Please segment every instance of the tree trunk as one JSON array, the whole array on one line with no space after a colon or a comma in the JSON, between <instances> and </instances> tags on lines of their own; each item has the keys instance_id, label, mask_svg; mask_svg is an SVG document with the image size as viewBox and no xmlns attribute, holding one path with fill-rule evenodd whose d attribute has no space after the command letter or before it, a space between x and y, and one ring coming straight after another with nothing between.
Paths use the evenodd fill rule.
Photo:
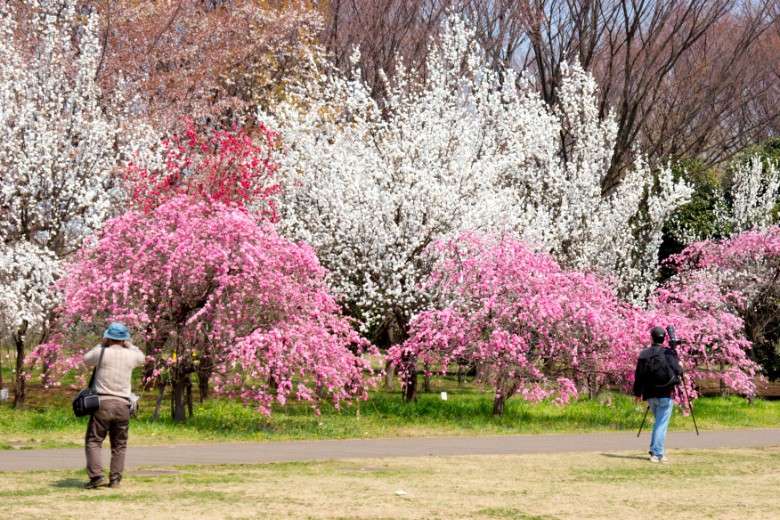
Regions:
<instances>
[{"instance_id":1,"label":"tree trunk","mask_svg":"<svg viewBox=\"0 0 780 520\"><path fill-rule=\"evenodd\" d=\"M16 371L13 408L19 408L23 407L26 396L26 382L24 376L24 361L25 355L24 350L25 338L28 327L28 323L25 319L18 329L13 334L13 339L16 349L16 363L15 365Z\"/></svg>"},{"instance_id":2,"label":"tree trunk","mask_svg":"<svg viewBox=\"0 0 780 520\"><path fill-rule=\"evenodd\" d=\"M494 416L502 416L504 412L505 405L506 399L505 395L500 393L496 393L494 399L492 414Z\"/></svg>"},{"instance_id":3,"label":"tree trunk","mask_svg":"<svg viewBox=\"0 0 780 520\"><path fill-rule=\"evenodd\" d=\"M184 422L186 419L186 389L187 385L186 380L190 377L178 375L173 377L171 384L172 389L171 400L171 406L172 420L175 422Z\"/></svg>"},{"instance_id":4,"label":"tree trunk","mask_svg":"<svg viewBox=\"0 0 780 520\"><path fill-rule=\"evenodd\" d=\"M48 387L51 383L51 362L48 356L45 356L42 361L41 383L44 387Z\"/></svg>"},{"instance_id":5,"label":"tree trunk","mask_svg":"<svg viewBox=\"0 0 780 520\"><path fill-rule=\"evenodd\" d=\"M152 416L153 420L158 420L162 402L164 397L164 393L166 385L163 381L158 386L158 394L154 411Z\"/></svg>"},{"instance_id":6,"label":"tree trunk","mask_svg":"<svg viewBox=\"0 0 780 520\"><path fill-rule=\"evenodd\" d=\"M427 362L424 366L423 390L426 393L431 393L431 381L430 368Z\"/></svg>"},{"instance_id":7,"label":"tree trunk","mask_svg":"<svg viewBox=\"0 0 780 520\"><path fill-rule=\"evenodd\" d=\"M393 383L395 368L391 361L387 360L385 362L385 371L384 386L385 390L392 390L393 386Z\"/></svg>"},{"instance_id":8,"label":"tree trunk","mask_svg":"<svg viewBox=\"0 0 780 520\"><path fill-rule=\"evenodd\" d=\"M193 402L192 391L193 385L190 377L188 376L185 381L186 381L185 387L186 395L186 401L188 416L190 418L192 418L194 414L193 407Z\"/></svg>"},{"instance_id":9,"label":"tree trunk","mask_svg":"<svg viewBox=\"0 0 780 520\"><path fill-rule=\"evenodd\" d=\"M2 366L2 360L3 356L2 347L0 347L0 388L4 387L3 375Z\"/></svg>"},{"instance_id":10,"label":"tree trunk","mask_svg":"<svg viewBox=\"0 0 780 520\"><path fill-rule=\"evenodd\" d=\"M403 396L403 400L408 403L416 400L417 386L417 375L416 368L412 368L404 377L404 380L402 384Z\"/></svg>"},{"instance_id":11,"label":"tree trunk","mask_svg":"<svg viewBox=\"0 0 780 520\"><path fill-rule=\"evenodd\" d=\"M159 332L146 343L144 354L148 357L150 356L155 357L158 352L162 350L168 340L169 333ZM153 375L155 368L155 362L148 360L144 362L142 384L144 390L151 390L157 381ZM147 328L147 334L151 334L151 329Z\"/></svg>"},{"instance_id":12,"label":"tree trunk","mask_svg":"<svg viewBox=\"0 0 780 520\"><path fill-rule=\"evenodd\" d=\"M408 338L407 331L407 321L401 313L393 312L388 324L387 335L390 347L401 344ZM394 367L386 360L385 369L385 389L390 390L393 386L393 380L394 374L401 371L397 369L403 368L404 364L402 360L400 367ZM402 389L404 389L404 384L402 380Z\"/></svg>"},{"instance_id":13,"label":"tree trunk","mask_svg":"<svg viewBox=\"0 0 780 520\"><path fill-rule=\"evenodd\" d=\"M402 386L403 400L408 403L416 400L417 386L417 368L416 357L409 354L403 353L401 361L401 366L399 372L403 375Z\"/></svg>"},{"instance_id":14,"label":"tree trunk","mask_svg":"<svg viewBox=\"0 0 780 520\"><path fill-rule=\"evenodd\" d=\"M197 374L199 393L199 402L202 403L209 398L209 391L210 389L209 384L211 373L211 368L201 368L202 364L198 369Z\"/></svg>"},{"instance_id":15,"label":"tree trunk","mask_svg":"<svg viewBox=\"0 0 780 520\"><path fill-rule=\"evenodd\" d=\"M148 391L152 389L154 385L154 381L155 377L153 375L155 368L155 363L152 361L145 361L142 371L141 385L142 389Z\"/></svg>"},{"instance_id":16,"label":"tree trunk","mask_svg":"<svg viewBox=\"0 0 780 520\"><path fill-rule=\"evenodd\" d=\"M598 393L597 374L593 373L588 376L588 393L590 399L595 399Z\"/></svg>"},{"instance_id":17,"label":"tree trunk","mask_svg":"<svg viewBox=\"0 0 780 520\"><path fill-rule=\"evenodd\" d=\"M462 386L462 385L464 381L464 365L460 364L458 364L457 377L458 386Z\"/></svg>"}]
</instances>

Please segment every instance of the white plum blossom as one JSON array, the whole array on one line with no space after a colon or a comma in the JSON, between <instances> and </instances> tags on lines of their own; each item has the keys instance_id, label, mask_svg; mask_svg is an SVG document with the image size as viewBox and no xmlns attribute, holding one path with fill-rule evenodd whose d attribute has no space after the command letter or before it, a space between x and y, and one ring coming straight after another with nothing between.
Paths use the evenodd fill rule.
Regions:
<instances>
[{"instance_id":1,"label":"white plum blossom","mask_svg":"<svg viewBox=\"0 0 780 520\"><path fill-rule=\"evenodd\" d=\"M429 55L429 78L419 87L403 69L381 106L373 100L366 84L332 75L323 79L324 86L319 94L309 93L308 107L300 111L295 103L278 107L275 122L285 142L285 154L280 157L286 188L281 207L283 231L314 246L321 261L332 271L332 283L367 331L392 319L402 325L427 301L419 286L428 268L425 250L434 240L467 229L498 228L511 213L511 191L497 188L499 176L508 172L502 160L505 126L490 124L499 99L490 92L498 81L491 71L474 68L480 61L477 49L469 43L461 26L445 35L448 40ZM462 75L457 65L464 56L469 60ZM262 113L260 119L273 119Z\"/></svg>"},{"instance_id":2,"label":"white plum blossom","mask_svg":"<svg viewBox=\"0 0 780 520\"><path fill-rule=\"evenodd\" d=\"M119 143L119 127L100 105L100 91L95 81L100 52L97 15L81 16L76 10L76 2L69 0L27 0L26 5L32 14L22 31L15 25L20 14L10 2L0 6L0 264L0 294L2 321L8 327L40 325L53 303L49 287L59 273L61 259L79 247L83 237L98 228L111 212L121 194L115 185L114 173L123 150Z\"/></svg>"},{"instance_id":3,"label":"white plum blossom","mask_svg":"<svg viewBox=\"0 0 780 520\"><path fill-rule=\"evenodd\" d=\"M773 212L780 197L780 171L775 163L762 161L760 157L754 156L747 162L740 163L735 166L732 175L731 195L732 209L729 221L735 233L755 228L764 229L773 223Z\"/></svg>"},{"instance_id":4,"label":"white plum blossom","mask_svg":"<svg viewBox=\"0 0 780 520\"><path fill-rule=\"evenodd\" d=\"M598 269L616 278L625 292L641 297L653 286L662 226L667 216L690 196L690 187L674 181L668 168L655 175L641 157L612 194L602 196L602 184L610 164L617 126L611 117L599 120L593 79L578 66L566 67L557 108L550 110L528 81L492 71L466 22L451 15L431 45L424 78L406 71L403 66L381 102L374 102L365 83L327 73L306 95L307 103L280 104L272 114L259 114L282 132L285 147L279 158L286 188L281 205L283 230L294 238L311 243L333 275L332 283L367 331L393 320L402 324L427 303L428 296L419 286L431 267L425 249L433 242L471 229L496 233L511 231L570 266ZM640 226L645 238L638 248L634 236Z\"/></svg>"},{"instance_id":5,"label":"white plum blossom","mask_svg":"<svg viewBox=\"0 0 780 520\"><path fill-rule=\"evenodd\" d=\"M594 270L615 279L622 292L639 303L655 288L658 255L664 223L675 209L689 200L693 190L682 181L675 181L669 167L652 168L640 154L615 188L605 196L602 191L610 165L617 136L617 125L613 117L599 118L595 80L579 66L563 65L563 80L557 94L559 101L552 113L553 122L536 111L532 112L536 119L527 122L528 129L514 132L512 145L515 150L533 150L532 161L526 156L512 168L512 182L516 189L520 237L551 253L568 268ZM515 105L502 114L503 118L518 118L529 106ZM532 142L527 139L534 128L545 133ZM546 142L544 149L537 145Z\"/></svg>"},{"instance_id":6,"label":"white plum blossom","mask_svg":"<svg viewBox=\"0 0 780 520\"><path fill-rule=\"evenodd\" d=\"M681 243L687 245L700 241L724 238L750 230L763 230L774 224L777 218L775 212L780 202L780 171L777 164L758 155L754 155L746 160L742 159L731 162L726 171L726 187L722 190L710 209L712 226L702 229L678 217L672 218L669 228L670 235Z\"/></svg>"},{"instance_id":7,"label":"white plum blossom","mask_svg":"<svg viewBox=\"0 0 780 520\"><path fill-rule=\"evenodd\" d=\"M60 263L51 251L26 241L20 241L9 247L0 247L0 280L2 284L0 295L0 330L14 330L23 323L38 324L57 303L56 296L50 288L61 274Z\"/></svg>"}]
</instances>

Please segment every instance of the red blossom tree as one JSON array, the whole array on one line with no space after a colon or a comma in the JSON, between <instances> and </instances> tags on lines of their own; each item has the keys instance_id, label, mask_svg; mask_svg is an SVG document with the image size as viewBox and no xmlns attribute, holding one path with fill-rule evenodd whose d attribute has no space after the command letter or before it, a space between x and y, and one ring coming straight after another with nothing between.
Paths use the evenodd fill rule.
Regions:
<instances>
[{"instance_id":1,"label":"red blossom tree","mask_svg":"<svg viewBox=\"0 0 780 520\"><path fill-rule=\"evenodd\" d=\"M230 130L200 130L188 119L183 134L176 134L163 141L164 165L160 168L149 168L144 165L130 164L126 172L125 179L132 203L145 211L150 211L175 196L185 194L192 197L248 209L263 219L276 220L276 207L274 197L282 187L272 179L278 167L272 160L271 153L276 144L277 134L260 122L253 130L253 137L243 127Z\"/></svg>"}]
</instances>

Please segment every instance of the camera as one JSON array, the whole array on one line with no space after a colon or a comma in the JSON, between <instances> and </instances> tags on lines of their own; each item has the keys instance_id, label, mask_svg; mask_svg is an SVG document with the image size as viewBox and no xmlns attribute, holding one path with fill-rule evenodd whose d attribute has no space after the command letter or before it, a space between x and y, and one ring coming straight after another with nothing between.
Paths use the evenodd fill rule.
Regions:
<instances>
[{"instance_id":1,"label":"camera","mask_svg":"<svg viewBox=\"0 0 780 520\"><path fill-rule=\"evenodd\" d=\"M678 338L674 326L670 325L666 328L669 340L669 345L673 350L677 346L683 343L684 341Z\"/></svg>"}]
</instances>

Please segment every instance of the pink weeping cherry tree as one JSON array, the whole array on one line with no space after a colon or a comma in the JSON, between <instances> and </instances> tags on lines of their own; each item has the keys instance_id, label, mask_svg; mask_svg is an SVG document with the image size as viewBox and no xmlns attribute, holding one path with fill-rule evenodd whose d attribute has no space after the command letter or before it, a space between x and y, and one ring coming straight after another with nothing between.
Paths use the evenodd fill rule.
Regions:
<instances>
[{"instance_id":1,"label":"pink weeping cherry tree","mask_svg":"<svg viewBox=\"0 0 780 520\"><path fill-rule=\"evenodd\" d=\"M670 260L677 273L674 279L675 286L704 292L706 297L719 301L742 319L745 336L753 343L752 358L759 363L768 377L774 379L780 376L780 279L780 226L773 226L762 230L749 230L723 241L706 241L694 243L680 254ZM724 371L723 379L727 387L733 386L739 379L733 362L723 363Z\"/></svg>"},{"instance_id":2,"label":"pink weeping cherry tree","mask_svg":"<svg viewBox=\"0 0 780 520\"><path fill-rule=\"evenodd\" d=\"M282 187L275 179L277 165L271 159L271 151L276 146L277 134L261 122L228 130L198 128L189 118L181 122L182 133L163 139L160 156L156 160L132 162L126 170L124 178L131 206L148 213L177 195L187 195L192 198L219 203L248 210L259 221L277 221L276 198ZM207 348L197 366L197 377L201 401L208 397L214 365ZM152 372L152 366L146 365L147 385L155 384L164 393L165 381L163 377L153 381L148 377Z\"/></svg>"},{"instance_id":3,"label":"pink weeping cherry tree","mask_svg":"<svg viewBox=\"0 0 780 520\"><path fill-rule=\"evenodd\" d=\"M172 387L172 417L178 421L186 418L186 393L190 376L203 361L212 364L216 378L215 391L254 403L263 413L270 414L273 402L284 404L290 397L311 402L316 411L324 399L338 407L343 402L366 397L370 366L360 355L370 348L354 329L326 288L326 272L310 247L281 238L270 224L262 223L250 212L215 201L204 201L180 193L150 211L132 210L107 222L102 231L78 252L59 285L63 295L61 330L73 330L84 324L102 324L110 320L123 320L134 332L134 340L145 344L152 368L149 378L167 377ZM82 352L87 345L69 345L63 340L63 348Z\"/></svg>"},{"instance_id":4,"label":"pink weeping cherry tree","mask_svg":"<svg viewBox=\"0 0 780 520\"><path fill-rule=\"evenodd\" d=\"M476 366L478 379L495 390L493 414L502 415L506 400L518 393L530 401L554 396L562 404L578 394L578 389L587 388L593 392L601 385L625 375L628 353L619 351L620 318L626 306L619 301L610 287L594 274L564 271L548 254L535 253L522 243L509 237L495 238L466 234L455 239L437 244L435 253L438 258L428 284L442 306L419 314L412 322L410 339L404 344L393 349L390 354L400 367L406 384L406 399L413 398L416 361L444 370L454 361Z\"/></svg>"},{"instance_id":5,"label":"pink weeping cherry tree","mask_svg":"<svg viewBox=\"0 0 780 520\"><path fill-rule=\"evenodd\" d=\"M754 393L750 380L756 370L747 355L750 345L742 333L742 321L712 287L667 285L655 294L649 309L639 309L619 299L608 281L590 273L564 270L548 255L534 252L528 246L510 237L498 238L467 234L435 245L436 263L427 284L438 304L435 308L418 314L412 321L409 340L391 350L389 356L399 366L405 385L405 399L414 399L418 363L443 371L452 363L466 363L476 367L478 380L494 390L493 414L502 415L507 399L518 394L528 401L552 398L563 404L583 391L593 394L606 385L628 389L632 382L634 365L638 351L649 343L649 329L655 325L675 325L686 343L678 348L683 366L690 372L689 384L712 363L726 362L732 369L731 383L734 389L746 394ZM687 394L696 397L692 387Z\"/></svg>"},{"instance_id":6,"label":"pink weeping cherry tree","mask_svg":"<svg viewBox=\"0 0 780 520\"><path fill-rule=\"evenodd\" d=\"M735 393L749 397L756 393L755 379L760 368L751 358L752 344L745 335L744 322L733 305L733 295L725 294L714 284L705 279L682 279L671 280L657 289L651 299L649 309L643 310L639 309L627 316L626 330L630 335L628 341L634 341L656 324L675 326L679 337L684 342L676 347L682 366L685 371L684 384L677 387L676 402L687 404L698 396L696 381L706 378L711 378L716 371L722 371L723 384Z\"/></svg>"}]
</instances>

